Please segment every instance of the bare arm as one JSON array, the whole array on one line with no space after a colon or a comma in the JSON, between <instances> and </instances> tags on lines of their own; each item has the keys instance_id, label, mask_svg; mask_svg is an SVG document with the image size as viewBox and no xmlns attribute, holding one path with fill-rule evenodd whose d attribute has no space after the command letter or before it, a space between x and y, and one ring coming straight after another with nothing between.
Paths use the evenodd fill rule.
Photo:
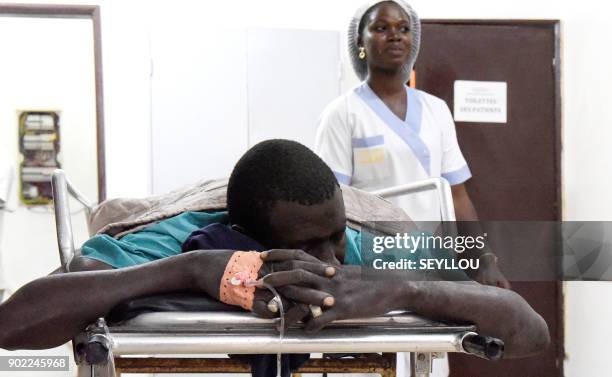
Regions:
<instances>
[{"instance_id":1,"label":"bare arm","mask_svg":"<svg viewBox=\"0 0 612 377\"><path fill-rule=\"evenodd\" d=\"M233 252L213 250L215 251L196 251L130 268L98 271L75 272L46 276L25 285L0 306L0 348L9 349L41 349L55 347L68 341L96 319L106 314L116 305L128 299L152 294L183 290L204 291L212 297L218 298L218 287L224 267ZM105 268L106 264L89 260L80 269Z\"/></svg>"},{"instance_id":2,"label":"bare arm","mask_svg":"<svg viewBox=\"0 0 612 377\"><path fill-rule=\"evenodd\" d=\"M468 194L464 184L452 185L451 189L455 211L457 221L478 221L478 216L474 206Z\"/></svg>"},{"instance_id":3,"label":"bare arm","mask_svg":"<svg viewBox=\"0 0 612 377\"><path fill-rule=\"evenodd\" d=\"M331 294L335 300L333 307L325 310L321 316L308 322L306 330L317 331L333 320L382 315L393 310L405 310L412 311L431 319L454 323L467 323L476 325L481 334L500 338L505 342L506 348L505 357L525 357L543 350L550 342L548 328L541 316L536 313L522 297L512 291L473 283L441 281L409 281L404 273L397 273L397 277L380 280L364 280L359 266L343 266L337 268L336 275L331 279L324 279L312 274L305 273L300 276L301 281L292 281L293 284L303 284Z\"/></svg>"},{"instance_id":4,"label":"bare arm","mask_svg":"<svg viewBox=\"0 0 612 377\"><path fill-rule=\"evenodd\" d=\"M505 343L505 358L524 357L538 353L547 347L550 342L550 338L547 325L543 318L518 294L509 290L473 283L463 283L443 281L422 282L407 282L404 290L396 295L403 297L403 309L408 309L429 318L456 323L471 323L477 326L478 330L481 334L501 338Z\"/></svg>"},{"instance_id":5,"label":"bare arm","mask_svg":"<svg viewBox=\"0 0 612 377\"><path fill-rule=\"evenodd\" d=\"M482 234L482 230L478 220L478 216L464 184L459 184L451 186L453 199L458 225L465 229L459 229L460 233L471 235L478 235ZM511 285L498 267L496 258L488 248L476 255L466 252L464 256L468 258L480 258L480 267L471 277L480 283L510 289Z\"/></svg>"},{"instance_id":6,"label":"bare arm","mask_svg":"<svg viewBox=\"0 0 612 377\"><path fill-rule=\"evenodd\" d=\"M105 315L115 306L129 299L160 293L179 291L203 292L219 300L219 287L225 268L234 250L197 250L130 268L114 269L107 264L85 257L75 258L70 265L70 270L75 272L54 274L34 281L21 288L7 301L0 305L0 349L41 349L55 347L70 340L96 319ZM298 295L305 305L287 311L287 317L299 320L309 312L307 304L322 305L328 294L310 289L306 295ZM295 256L295 250L279 250L286 260L300 259L316 263L303 263L299 266L321 276L329 276L324 265L320 265L317 260L301 251ZM257 290L252 310L259 315L269 316L275 314L268 312L267 302L273 297L265 290ZM288 277L298 276L302 273L298 270L289 273ZM259 272L260 276L268 271L265 263Z\"/></svg>"}]
</instances>

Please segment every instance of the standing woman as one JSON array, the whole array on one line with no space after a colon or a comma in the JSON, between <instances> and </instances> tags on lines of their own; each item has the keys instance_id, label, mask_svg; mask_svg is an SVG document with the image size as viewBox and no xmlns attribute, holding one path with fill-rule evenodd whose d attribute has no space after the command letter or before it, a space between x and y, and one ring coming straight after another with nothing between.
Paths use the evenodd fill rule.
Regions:
<instances>
[{"instance_id":1,"label":"standing woman","mask_svg":"<svg viewBox=\"0 0 612 377\"><path fill-rule=\"evenodd\" d=\"M371 2L357 11L349 26L348 45L353 67L362 83L332 102L323 112L317 132L315 150L334 172L339 182L369 191L405 184L433 177L444 177L451 185L457 221L478 220L477 214L463 183L472 175L458 144L453 118L445 102L435 96L406 86L419 50L421 26L416 12L402 0ZM393 202L403 208L413 219L421 221L439 220L439 209L426 194L417 194L408 200L404 197L393 198ZM509 284L497 267L495 254L488 252L480 256L480 269L473 277L481 283L508 288Z\"/></svg>"}]
</instances>

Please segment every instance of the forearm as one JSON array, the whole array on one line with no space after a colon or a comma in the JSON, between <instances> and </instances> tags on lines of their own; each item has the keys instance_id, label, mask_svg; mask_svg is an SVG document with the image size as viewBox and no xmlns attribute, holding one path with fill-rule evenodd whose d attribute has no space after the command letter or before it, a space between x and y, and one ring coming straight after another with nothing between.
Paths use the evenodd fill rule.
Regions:
<instances>
[{"instance_id":1,"label":"forearm","mask_svg":"<svg viewBox=\"0 0 612 377\"><path fill-rule=\"evenodd\" d=\"M483 232L478 220L478 216L475 208L463 184L452 186L452 192L458 233L463 236L471 236L473 237L482 236ZM458 255L459 258L476 259L486 252L490 252L487 245L484 249L472 248Z\"/></svg>"},{"instance_id":2,"label":"forearm","mask_svg":"<svg viewBox=\"0 0 612 377\"><path fill-rule=\"evenodd\" d=\"M473 237L482 236L482 228L479 223L479 219L475 208L463 184L452 186L452 192L456 218L458 231L460 235ZM486 251L473 248L458 255L461 258L478 258Z\"/></svg>"},{"instance_id":3,"label":"forearm","mask_svg":"<svg viewBox=\"0 0 612 377\"><path fill-rule=\"evenodd\" d=\"M478 217L477 212L468 194L464 184L460 184L451 186L453 200L455 212L455 216L458 221L479 221Z\"/></svg>"},{"instance_id":4,"label":"forearm","mask_svg":"<svg viewBox=\"0 0 612 377\"><path fill-rule=\"evenodd\" d=\"M80 272L52 275L34 281L21 288L6 302L0 306L0 348L11 349L36 349L49 348L65 343L97 318L106 315L114 306L128 299L158 293L194 289L203 290L210 294L215 291L216 272L207 277L199 277L198 284L194 284L194 266L203 263L202 252L193 252L130 268L115 270ZM224 257L224 255L210 256L214 258Z\"/></svg>"},{"instance_id":5,"label":"forearm","mask_svg":"<svg viewBox=\"0 0 612 377\"><path fill-rule=\"evenodd\" d=\"M426 317L448 322L475 324L481 334L500 338L506 343L505 357L524 357L538 352L545 348L550 341L546 323L527 303L522 297L512 291L476 284L439 281L412 281L407 283L402 295L403 309L408 309Z\"/></svg>"}]
</instances>

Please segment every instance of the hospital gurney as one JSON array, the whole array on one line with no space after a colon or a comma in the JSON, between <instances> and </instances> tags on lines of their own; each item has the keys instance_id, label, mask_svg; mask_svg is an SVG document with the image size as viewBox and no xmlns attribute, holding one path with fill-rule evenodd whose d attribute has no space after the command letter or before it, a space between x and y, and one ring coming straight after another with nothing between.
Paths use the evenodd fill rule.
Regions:
<instances>
[{"instance_id":1,"label":"hospital gurney","mask_svg":"<svg viewBox=\"0 0 612 377\"><path fill-rule=\"evenodd\" d=\"M274 320L257 318L246 312L207 312L195 313L165 312L143 314L117 325L108 326L104 319L100 319L73 340L74 351L80 377L109 376L114 372L137 373L171 372L180 373L217 372L226 373L249 372L248 365L238 360L222 358L201 358L205 354L276 354L281 346ZM314 335L307 335L298 327L290 327L282 341L282 353L377 353L354 359L312 359L300 368L299 373L313 373L374 372L388 377L395 375L395 352L411 352L412 376L429 376L432 358L442 352L463 352L490 359L499 359L503 352L503 343L499 340L478 335L473 326L453 326L425 319L410 313L394 312L382 317L336 321ZM58 241L62 266L67 273L67 264L77 253L74 245L68 200L70 195L86 207L87 214L93 206L69 182L62 171L57 170L52 179ZM441 202L447 204L447 219L454 217L451 199L448 211L448 184L442 180L429 180L421 184L408 185L404 190L392 190L390 194L434 189L440 193Z\"/></svg>"}]
</instances>

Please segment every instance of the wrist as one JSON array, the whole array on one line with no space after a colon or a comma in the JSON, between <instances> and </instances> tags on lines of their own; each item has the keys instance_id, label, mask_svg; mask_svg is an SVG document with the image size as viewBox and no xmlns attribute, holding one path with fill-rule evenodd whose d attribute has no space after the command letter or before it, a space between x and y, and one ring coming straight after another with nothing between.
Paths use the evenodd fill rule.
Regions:
<instances>
[{"instance_id":1,"label":"wrist","mask_svg":"<svg viewBox=\"0 0 612 377\"><path fill-rule=\"evenodd\" d=\"M180 267L180 273L185 273L185 289L190 290L203 291L215 299L219 299L219 288L226 266L234 251L228 250L196 250L182 255L188 257L183 259Z\"/></svg>"}]
</instances>

